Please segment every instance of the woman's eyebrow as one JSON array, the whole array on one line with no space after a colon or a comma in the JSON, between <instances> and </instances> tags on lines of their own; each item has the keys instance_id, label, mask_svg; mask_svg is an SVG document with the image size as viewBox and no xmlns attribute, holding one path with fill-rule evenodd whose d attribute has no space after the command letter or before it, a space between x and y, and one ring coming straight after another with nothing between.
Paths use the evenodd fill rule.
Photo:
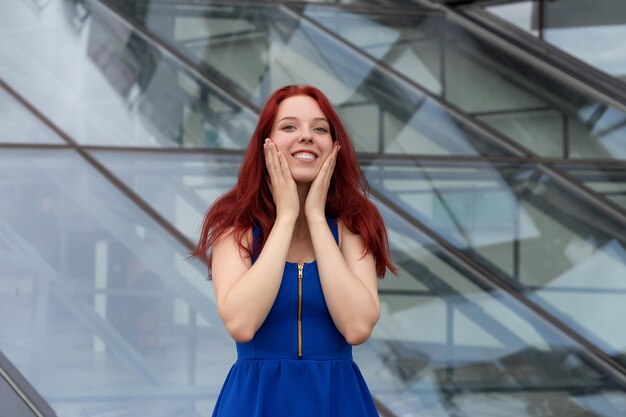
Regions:
<instances>
[{"instance_id":1,"label":"woman's eyebrow","mask_svg":"<svg viewBox=\"0 0 626 417\"><path fill-rule=\"evenodd\" d=\"M298 118L293 116L287 116L282 118L277 122L279 123L283 121L284 120L289 119L298 120ZM323 117L317 117L312 120L314 121L323 121L327 123L329 123L327 119Z\"/></svg>"}]
</instances>

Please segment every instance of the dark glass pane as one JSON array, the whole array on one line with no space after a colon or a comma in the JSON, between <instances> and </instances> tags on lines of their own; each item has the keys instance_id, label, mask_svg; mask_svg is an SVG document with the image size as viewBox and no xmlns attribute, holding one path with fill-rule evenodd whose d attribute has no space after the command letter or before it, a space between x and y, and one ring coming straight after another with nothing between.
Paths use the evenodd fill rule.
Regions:
<instances>
[{"instance_id":1,"label":"dark glass pane","mask_svg":"<svg viewBox=\"0 0 626 417\"><path fill-rule=\"evenodd\" d=\"M563 166L562 168L575 177L582 181L588 186L626 209L626 169L618 166L611 167L610 165L604 166L599 165L597 166L586 166L582 167L570 166Z\"/></svg>"}]
</instances>

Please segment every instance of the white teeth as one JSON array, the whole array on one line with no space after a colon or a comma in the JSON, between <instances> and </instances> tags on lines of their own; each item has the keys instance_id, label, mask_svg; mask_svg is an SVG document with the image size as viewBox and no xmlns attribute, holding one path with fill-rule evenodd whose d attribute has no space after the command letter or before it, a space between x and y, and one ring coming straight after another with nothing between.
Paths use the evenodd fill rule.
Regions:
<instances>
[{"instance_id":1,"label":"white teeth","mask_svg":"<svg viewBox=\"0 0 626 417\"><path fill-rule=\"evenodd\" d=\"M317 157L312 154L304 152L302 152L294 155L295 158L300 159L313 160Z\"/></svg>"}]
</instances>

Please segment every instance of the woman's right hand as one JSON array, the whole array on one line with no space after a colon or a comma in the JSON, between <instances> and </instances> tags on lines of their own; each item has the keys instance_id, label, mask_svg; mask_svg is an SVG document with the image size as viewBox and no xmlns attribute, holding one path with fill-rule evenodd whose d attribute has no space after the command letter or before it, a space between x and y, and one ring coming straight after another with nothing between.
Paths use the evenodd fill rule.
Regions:
<instances>
[{"instance_id":1,"label":"woman's right hand","mask_svg":"<svg viewBox=\"0 0 626 417\"><path fill-rule=\"evenodd\" d=\"M268 137L264 144L264 152L266 165L269 175L270 188L276 209L277 216L277 220L281 218L295 221L299 215L300 207L296 184L293 178L288 164L283 152L278 150L275 144Z\"/></svg>"}]
</instances>

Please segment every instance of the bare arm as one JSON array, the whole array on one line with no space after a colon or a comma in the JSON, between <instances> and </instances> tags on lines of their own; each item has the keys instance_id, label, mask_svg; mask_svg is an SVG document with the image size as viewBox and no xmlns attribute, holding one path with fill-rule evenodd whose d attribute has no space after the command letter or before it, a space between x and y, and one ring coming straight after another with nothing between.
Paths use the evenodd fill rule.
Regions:
<instances>
[{"instance_id":1,"label":"bare arm","mask_svg":"<svg viewBox=\"0 0 626 417\"><path fill-rule=\"evenodd\" d=\"M330 313L337 328L351 345L360 344L367 340L379 318L380 312L374 257L370 254L363 257L364 244L360 236L350 231L339 222L342 239L338 248L325 219L320 219L308 221L319 271L320 279L325 299Z\"/></svg>"},{"instance_id":2,"label":"bare arm","mask_svg":"<svg viewBox=\"0 0 626 417\"><path fill-rule=\"evenodd\" d=\"M342 334L348 343L355 345L362 343L368 338L380 316L380 310L376 278L375 261L372 254L364 255L364 244L361 237L351 232L340 223L341 249L336 244L326 220L324 213L326 198L340 146L335 142L333 151L324 162L308 193L305 203L305 214L310 232L325 300L336 327Z\"/></svg>"},{"instance_id":3,"label":"bare arm","mask_svg":"<svg viewBox=\"0 0 626 417\"><path fill-rule=\"evenodd\" d=\"M232 234L225 236L213 247L213 262L212 267L213 285L216 296L218 312L229 334L238 342L246 342L252 339L258 328L262 325L274 302L280 286L293 230L294 222L284 221L277 221L271 231L267 241L256 262L252 266L250 258L246 258L239 249Z\"/></svg>"},{"instance_id":4,"label":"bare arm","mask_svg":"<svg viewBox=\"0 0 626 417\"><path fill-rule=\"evenodd\" d=\"M299 202L295 184L284 156L268 138L263 149L270 179L270 185L277 213L276 220L265 244L257 260L254 264L241 253L231 233L226 235L214 245L212 270L214 289L216 296L218 311L229 334L237 341L244 342L251 340L266 318L274 302L279 289L299 209ZM253 243L249 237L248 248Z\"/></svg>"}]
</instances>

